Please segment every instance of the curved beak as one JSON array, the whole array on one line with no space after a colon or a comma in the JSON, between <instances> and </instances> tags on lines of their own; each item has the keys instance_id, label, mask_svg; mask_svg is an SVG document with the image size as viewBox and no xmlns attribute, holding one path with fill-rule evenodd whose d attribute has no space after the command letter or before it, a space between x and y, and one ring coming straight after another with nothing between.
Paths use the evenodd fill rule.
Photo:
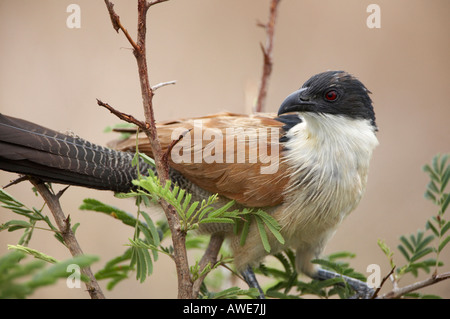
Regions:
<instances>
[{"instance_id":1,"label":"curved beak","mask_svg":"<svg viewBox=\"0 0 450 319\"><path fill-rule=\"evenodd\" d=\"M282 103L278 111L278 115L291 112L297 112L312 111L312 110L311 106L315 104L316 103L311 102L309 99L301 98L301 93L307 89L308 88L302 88L290 94Z\"/></svg>"}]
</instances>

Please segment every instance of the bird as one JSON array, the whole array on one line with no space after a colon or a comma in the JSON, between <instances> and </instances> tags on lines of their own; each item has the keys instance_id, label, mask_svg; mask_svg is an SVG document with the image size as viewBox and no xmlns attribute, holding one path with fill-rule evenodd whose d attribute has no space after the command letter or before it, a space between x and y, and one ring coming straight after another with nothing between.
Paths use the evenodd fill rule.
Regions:
<instances>
[{"instance_id":1,"label":"bird","mask_svg":"<svg viewBox=\"0 0 450 319\"><path fill-rule=\"evenodd\" d=\"M297 90L287 96L276 113L241 114L225 112L193 118L182 119L157 123L157 131L163 152L169 152L170 179L199 200L218 193L218 206L233 199L236 208L261 208L278 222L284 243L269 235L270 255L291 247L296 252L296 266L298 271L314 279L322 280L340 276L311 263L313 259L318 258L342 221L357 207L365 191L372 154L378 144L376 119L370 92L358 78L345 71L325 71L312 76ZM113 140L107 147L96 145L77 136L61 133L24 120L0 114L0 169L25 175L30 175L46 181L125 193L134 187L132 181L137 178L138 173L131 163L137 144L140 152L153 156L149 141L142 133L123 140ZM241 272L249 285L257 288L264 297L252 270L269 254L263 246L256 224L251 225L244 244L229 224L204 224L202 231L211 235L222 234L230 241L236 269ZM366 296L374 291L363 282L346 277L346 282ZM143 162L139 166L140 174L147 174L152 167Z\"/></svg>"}]
</instances>

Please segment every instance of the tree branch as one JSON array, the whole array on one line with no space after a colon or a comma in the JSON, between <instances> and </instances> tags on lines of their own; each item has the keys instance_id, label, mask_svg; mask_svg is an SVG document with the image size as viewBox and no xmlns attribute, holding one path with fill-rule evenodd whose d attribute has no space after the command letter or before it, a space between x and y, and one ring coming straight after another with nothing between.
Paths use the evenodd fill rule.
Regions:
<instances>
[{"instance_id":1,"label":"tree branch","mask_svg":"<svg viewBox=\"0 0 450 319\"><path fill-rule=\"evenodd\" d=\"M382 286L383 286L387 279L391 277L396 267L394 265L390 271L382 280L379 286L375 291L371 299L375 299L380 291Z\"/></svg>"},{"instance_id":2,"label":"tree branch","mask_svg":"<svg viewBox=\"0 0 450 319\"><path fill-rule=\"evenodd\" d=\"M132 46L133 46L134 50L139 50L138 46L137 45L129 34L127 30L123 27L120 21L120 17L116 14L113 8L114 4L107 0L105 0L105 3L107 7L108 11L110 15L111 21L116 32L119 32L119 30L123 30L122 31Z\"/></svg>"},{"instance_id":3,"label":"tree branch","mask_svg":"<svg viewBox=\"0 0 450 319\"><path fill-rule=\"evenodd\" d=\"M59 202L59 196L52 193L42 181L31 177L30 181L35 187L45 201L51 212L66 246L67 246L70 252L73 257L83 255L83 252L70 226L70 217L66 218ZM81 269L81 273L87 276L91 280L85 284L92 299L104 299L105 297L89 266Z\"/></svg>"},{"instance_id":4,"label":"tree branch","mask_svg":"<svg viewBox=\"0 0 450 319\"><path fill-rule=\"evenodd\" d=\"M139 129L144 130L147 128L145 123L141 121L136 119L134 116L120 112L111 106L107 103L102 102L101 100L97 99L97 104L104 107L119 118L120 119L129 123L131 123L137 126L138 126Z\"/></svg>"},{"instance_id":5,"label":"tree branch","mask_svg":"<svg viewBox=\"0 0 450 319\"><path fill-rule=\"evenodd\" d=\"M167 0L154 0L147 3L147 9L154 5L164 2L169 1Z\"/></svg>"},{"instance_id":6,"label":"tree branch","mask_svg":"<svg viewBox=\"0 0 450 319\"><path fill-rule=\"evenodd\" d=\"M157 133L152 100L154 93L149 83L147 62L146 57L146 15L149 8L156 4L167 1L168 0L154 0L150 2L143 0L138 0L137 42L133 41L120 22L119 16L114 11L113 6L108 0L105 1L114 29L118 28L122 30L133 47L133 53L137 62L145 119L145 123L143 131L149 139L150 144L154 157L157 174L163 186L169 179L169 168L168 161L164 157ZM193 285L190 274L185 244L186 238L186 233L181 230L179 217L174 207L161 199L160 203L165 213L171 231L174 250L174 258L177 271L178 281L178 298L192 298L192 289Z\"/></svg>"},{"instance_id":7,"label":"tree branch","mask_svg":"<svg viewBox=\"0 0 450 319\"><path fill-rule=\"evenodd\" d=\"M170 81L166 82L163 82L158 84L151 87L152 90L154 91L164 86L175 84L176 84L176 81Z\"/></svg>"},{"instance_id":8,"label":"tree branch","mask_svg":"<svg viewBox=\"0 0 450 319\"><path fill-rule=\"evenodd\" d=\"M199 273L202 272L205 267L209 264L212 266L217 262L217 257L225 237L221 234L212 234L210 240L210 241L206 250L199 263ZM199 278L194 282L193 289L193 298L197 298L199 292L204 279L207 274L205 274Z\"/></svg>"},{"instance_id":9,"label":"tree branch","mask_svg":"<svg viewBox=\"0 0 450 319\"><path fill-rule=\"evenodd\" d=\"M263 69L258 96L254 108L256 112L261 112L264 108L267 92L269 79L272 71L272 52L274 40L274 35L278 4L279 4L281 0L272 0L270 8L269 21L266 26L261 24L262 23L257 23L258 26L263 26L266 31L266 43L264 47L261 43L261 47L263 54Z\"/></svg>"},{"instance_id":10,"label":"tree branch","mask_svg":"<svg viewBox=\"0 0 450 319\"><path fill-rule=\"evenodd\" d=\"M400 288L395 288L391 291L379 297L381 299L391 299L398 298L406 294L419 289L435 284L439 282L450 278L450 272L446 272L438 275L434 275L429 278L419 282L414 283L410 285Z\"/></svg>"}]
</instances>

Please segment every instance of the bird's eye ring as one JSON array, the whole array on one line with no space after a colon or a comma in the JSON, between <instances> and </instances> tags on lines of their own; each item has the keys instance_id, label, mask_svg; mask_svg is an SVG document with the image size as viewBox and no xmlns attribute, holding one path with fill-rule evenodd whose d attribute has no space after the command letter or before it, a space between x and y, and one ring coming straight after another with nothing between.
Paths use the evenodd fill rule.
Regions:
<instances>
[{"instance_id":1,"label":"bird's eye ring","mask_svg":"<svg viewBox=\"0 0 450 319\"><path fill-rule=\"evenodd\" d=\"M335 101L338 97L338 92L336 90L332 89L326 92L324 96L327 101Z\"/></svg>"}]
</instances>

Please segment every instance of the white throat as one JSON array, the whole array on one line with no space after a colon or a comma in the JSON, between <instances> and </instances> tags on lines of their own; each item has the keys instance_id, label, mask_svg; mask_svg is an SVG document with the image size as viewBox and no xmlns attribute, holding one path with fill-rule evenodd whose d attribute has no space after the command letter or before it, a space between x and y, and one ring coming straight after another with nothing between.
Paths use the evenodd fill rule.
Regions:
<instances>
[{"instance_id":1,"label":"white throat","mask_svg":"<svg viewBox=\"0 0 450 319\"><path fill-rule=\"evenodd\" d=\"M287 134L288 140L285 144L286 148L285 159L292 168L290 186L286 192L286 200L285 215L282 222L289 229L289 224L302 225L306 228L319 220L324 232L338 225L346 215L356 207L365 189L369 164L374 149L378 144L374 129L369 120L354 119L338 115L310 113L304 113L300 115L302 122L291 128Z\"/></svg>"}]
</instances>

